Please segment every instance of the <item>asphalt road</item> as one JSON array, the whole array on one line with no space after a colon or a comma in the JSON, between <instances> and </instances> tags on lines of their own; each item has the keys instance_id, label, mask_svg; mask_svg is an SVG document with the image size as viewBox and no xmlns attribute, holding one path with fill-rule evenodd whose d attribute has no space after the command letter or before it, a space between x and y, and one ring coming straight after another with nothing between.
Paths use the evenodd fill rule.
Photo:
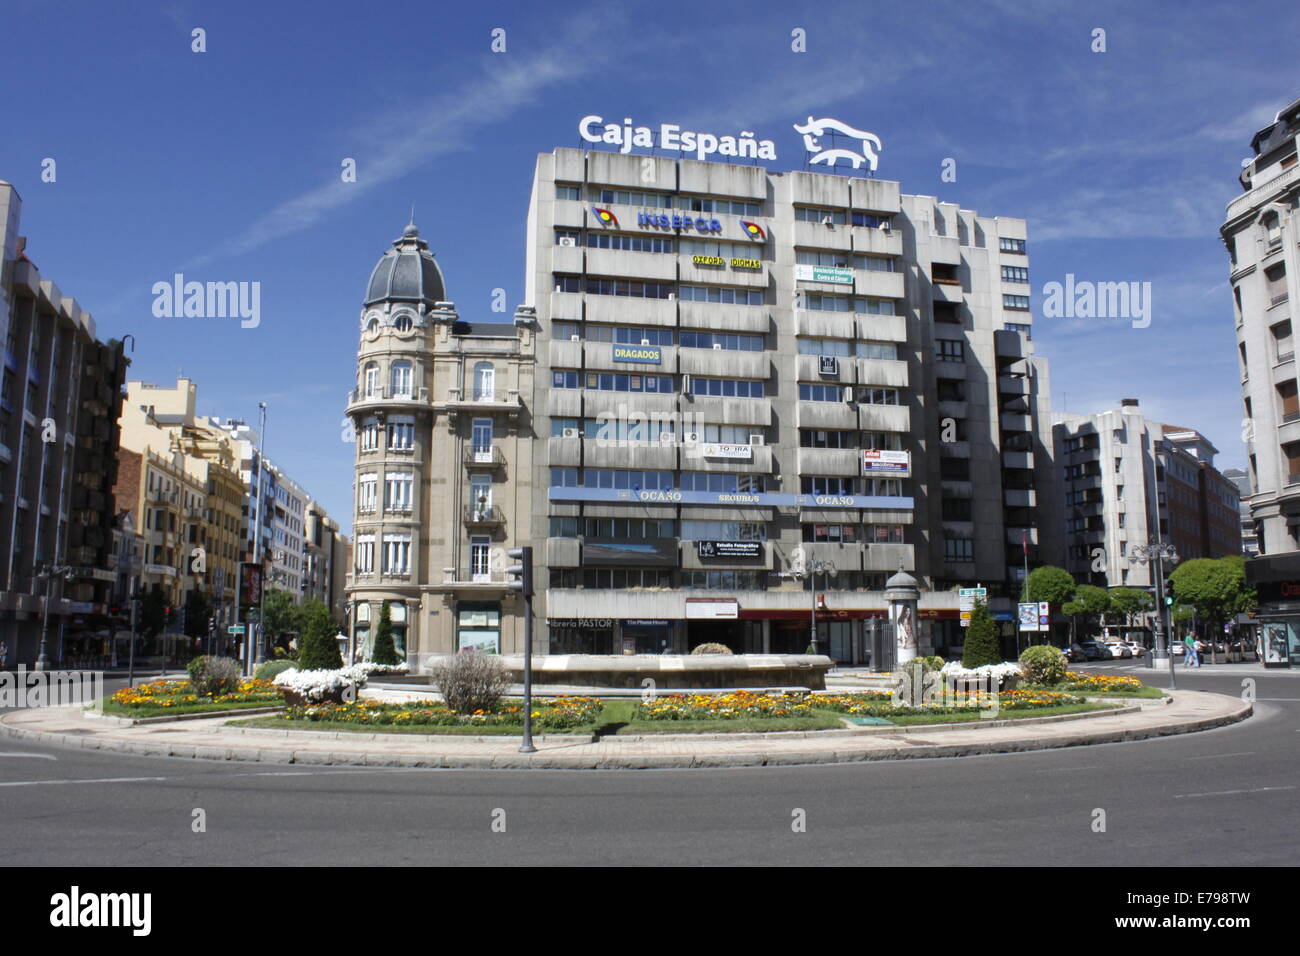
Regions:
<instances>
[{"instance_id":1,"label":"asphalt road","mask_svg":"<svg viewBox=\"0 0 1300 956\"><path fill-rule=\"evenodd\" d=\"M283 767L116 755L31 746L0 736L0 864L61 866L729 864L1216 866L1300 863L1300 674L1256 674L1256 715L1245 722L1208 732L1148 741L1006 755L793 768L639 771L461 771ZM1194 675L1179 669L1179 688L1241 694L1241 675ZM1167 679L1125 661L1088 668L1138 674L1153 684ZM202 810L207 831L194 833L195 810ZM805 832L794 832L798 810L806 821ZM1094 831L1099 811L1104 811L1105 832Z\"/></svg>"}]
</instances>

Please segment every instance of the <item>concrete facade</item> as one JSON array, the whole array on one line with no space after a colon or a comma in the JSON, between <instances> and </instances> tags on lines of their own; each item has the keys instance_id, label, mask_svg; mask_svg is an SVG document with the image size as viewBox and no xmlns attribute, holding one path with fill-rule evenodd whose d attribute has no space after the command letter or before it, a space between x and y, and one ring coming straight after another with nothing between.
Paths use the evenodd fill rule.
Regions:
<instances>
[{"instance_id":1,"label":"concrete facade","mask_svg":"<svg viewBox=\"0 0 1300 956\"><path fill-rule=\"evenodd\" d=\"M7 645L7 666L35 662L48 595L51 659L96 662L111 656L114 509L111 491L115 478L119 392L128 363L119 341L99 342L93 317L40 273L26 253L27 239L19 234L22 199L12 185L0 181L0 330L6 342L0 392L0 523L10 544L0 551L0 641ZM47 564L71 568L71 578L56 573L48 583L40 573Z\"/></svg>"}]
</instances>

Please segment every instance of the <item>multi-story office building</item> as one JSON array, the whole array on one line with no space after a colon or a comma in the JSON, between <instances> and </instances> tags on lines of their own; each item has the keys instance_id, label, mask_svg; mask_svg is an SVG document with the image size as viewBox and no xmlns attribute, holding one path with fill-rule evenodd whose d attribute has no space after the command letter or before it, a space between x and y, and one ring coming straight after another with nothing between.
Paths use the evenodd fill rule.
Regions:
<instances>
[{"instance_id":1,"label":"multi-story office building","mask_svg":"<svg viewBox=\"0 0 1300 956\"><path fill-rule=\"evenodd\" d=\"M121 418L120 476L115 491L119 509L129 510L143 542L143 564L139 584L145 588L160 586L169 604L182 607L187 593L198 588L212 600L219 629L234 622L234 590L241 545L241 515L246 489L237 469L236 447L229 435L195 414L196 388L193 382L180 378L174 387L129 382Z\"/></svg>"},{"instance_id":2,"label":"multi-story office building","mask_svg":"<svg viewBox=\"0 0 1300 956\"><path fill-rule=\"evenodd\" d=\"M532 421L539 445L532 478L539 497L528 538L543 549L538 610L550 652L684 651L707 640L741 651L804 651L812 597L824 609L819 648L840 660L860 660L867 646L864 621L884 615L884 581L901 567L923 580L921 644L948 647L960 642L955 587L980 583L1013 595L1027 549L1032 563L1060 548L1059 532L1039 497L1051 486L1047 369L1032 347L1025 222L986 217L930 197L903 195L894 181L559 148L538 158L528 218L527 297L537 308L539 383ZM829 565L835 576L807 573Z\"/></svg>"},{"instance_id":3,"label":"multi-story office building","mask_svg":"<svg viewBox=\"0 0 1300 956\"><path fill-rule=\"evenodd\" d=\"M1217 450L1197 431L1144 419L1136 399L1122 399L1119 408L1091 415L1058 413L1054 415L1055 459L1064 493L1057 501L1065 520L1066 568L1079 580L1102 586L1152 587L1152 566L1129 560L1129 548L1156 539L1174 545L1182 560L1200 557L1219 557L1240 552L1237 486L1212 465Z\"/></svg>"},{"instance_id":4,"label":"multi-story office building","mask_svg":"<svg viewBox=\"0 0 1300 956\"><path fill-rule=\"evenodd\" d=\"M127 362L120 341L98 342L93 317L41 275L26 253L26 238L19 235L21 197L11 185L0 181L0 328L6 344L0 391L0 524L10 544L0 551L0 640L8 646L8 666L36 661L47 599L51 634L49 649L53 662L69 659L98 660L112 653L102 636L111 633L109 610L115 577L112 541L114 514L111 490L115 478L118 406ZM40 575L49 565L67 569L47 578Z\"/></svg>"},{"instance_id":5,"label":"multi-story office building","mask_svg":"<svg viewBox=\"0 0 1300 956\"><path fill-rule=\"evenodd\" d=\"M1225 469L1222 474L1235 485L1240 496L1239 510L1241 534L1241 553L1248 558L1258 557L1259 551L1255 523L1250 510L1250 499L1251 491L1249 474L1239 469Z\"/></svg>"},{"instance_id":6,"label":"multi-story office building","mask_svg":"<svg viewBox=\"0 0 1300 956\"><path fill-rule=\"evenodd\" d=\"M326 604L339 619L343 619L345 610L346 538L341 534L337 521L330 517L319 502L309 500L306 509L304 539L303 598L318 600Z\"/></svg>"},{"instance_id":7,"label":"multi-story office building","mask_svg":"<svg viewBox=\"0 0 1300 956\"><path fill-rule=\"evenodd\" d=\"M357 654L368 654L383 605L388 605L398 651L418 663L426 656L472 646L510 654L522 651L521 603L506 586L504 549L527 533L534 503L532 480L533 433L527 402L532 402L535 322L530 310L520 309L512 323L462 321L448 297L442 272L414 225L410 225L373 269L361 310L356 384L346 399L356 438L354 520L348 593L352 641Z\"/></svg>"},{"instance_id":8,"label":"multi-story office building","mask_svg":"<svg viewBox=\"0 0 1300 956\"><path fill-rule=\"evenodd\" d=\"M1251 494L1250 503L1260 557L1247 563L1247 580L1257 588L1266 663L1300 663L1300 396L1298 392L1293 329L1295 304L1300 301L1300 161L1296 148L1300 129L1300 99L1281 109L1273 122L1256 133L1250 143L1253 154L1244 164L1239 180L1245 192L1228 204L1221 233L1230 261Z\"/></svg>"}]
</instances>

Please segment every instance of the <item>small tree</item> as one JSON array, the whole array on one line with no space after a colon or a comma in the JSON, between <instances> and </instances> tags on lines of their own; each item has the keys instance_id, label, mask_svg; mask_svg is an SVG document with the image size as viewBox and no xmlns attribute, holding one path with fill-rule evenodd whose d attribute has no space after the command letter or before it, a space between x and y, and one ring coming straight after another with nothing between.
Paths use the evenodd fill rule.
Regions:
<instances>
[{"instance_id":1,"label":"small tree","mask_svg":"<svg viewBox=\"0 0 1300 956\"><path fill-rule=\"evenodd\" d=\"M1257 604L1256 593L1245 583L1244 558L1235 555L1217 559L1206 558L1189 560L1174 570L1169 578L1176 600L1192 607L1197 617L1211 622L1214 627L1211 643L1211 656L1215 659L1216 640L1221 636L1224 624L1238 614L1254 610Z\"/></svg>"},{"instance_id":2,"label":"small tree","mask_svg":"<svg viewBox=\"0 0 1300 956\"><path fill-rule=\"evenodd\" d=\"M997 625L989 611L985 602L977 599L972 610L970 624L967 629L963 650L963 667L974 668L989 664L998 664L1001 660L1000 642Z\"/></svg>"},{"instance_id":3,"label":"small tree","mask_svg":"<svg viewBox=\"0 0 1300 956\"><path fill-rule=\"evenodd\" d=\"M388 602L384 602L381 610L373 645L371 660L375 663L383 665L395 665L401 662L396 650L393 637L390 611Z\"/></svg>"},{"instance_id":4,"label":"small tree","mask_svg":"<svg viewBox=\"0 0 1300 956\"><path fill-rule=\"evenodd\" d=\"M1151 595L1143 591L1126 587L1118 587L1110 590L1111 612L1123 616L1125 625L1132 625L1134 616L1144 613L1154 608L1154 602Z\"/></svg>"},{"instance_id":5,"label":"small tree","mask_svg":"<svg viewBox=\"0 0 1300 956\"><path fill-rule=\"evenodd\" d=\"M1106 589L1092 585L1080 585L1077 589L1075 601L1081 605L1086 630L1093 619L1098 619L1110 609L1111 605L1110 597Z\"/></svg>"},{"instance_id":6,"label":"small tree","mask_svg":"<svg viewBox=\"0 0 1300 956\"><path fill-rule=\"evenodd\" d=\"M299 670L340 669L343 663L336 639L336 627L327 607L320 601L309 601L301 608L302 632L300 640Z\"/></svg>"},{"instance_id":7,"label":"small tree","mask_svg":"<svg viewBox=\"0 0 1300 956\"><path fill-rule=\"evenodd\" d=\"M1075 591L1075 582L1071 575L1061 568L1049 565L1044 565L1033 570L1027 577L1024 592L1025 602L1046 602L1059 605L1071 599Z\"/></svg>"},{"instance_id":8,"label":"small tree","mask_svg":"<svg viewBox=\"0 0 1300 956\"><path fill-rule=\"evenodd\" d=\"M195 588L185 593L185 634L192 638L204 638L208 636L208 626L212 611L212 605L207 595L202 588Z\"/></svg>"},{"instance_id":9,"label":"small tree","mask_svg":"<svg viewBox=\"0 0 1300 956\"><path fill-rule=\"evenodd\" d=\"M497 655L473 651L469 651L450 656L431 669L431 681L438 688L448 706L460 714L472 714L476 711L495 712L510 683L510 671Z\"/></svg>"},{"instance_id":10,"label":"small tree","mask_svg":"<svg viewBox=\"0 0 1300 956\"><path fill-rule=\"evenodd\" d=\"M302 609L296 606L289 592L279 589L269 589L263 595L262 610L263 632L270 646L275 646L283 634L296 629L301 631L300 618Z\"/></svg>"},{"instance_id":11,"label":"small tree","mask_svg":"<svg viewBox=\"0 0 1300 956\"><path fill-rule=\"evenodd\" d=\"M1062 612L1070 618L1071 634L1071 642L1073 643L1077 638L1077 623L1079 616L1084 615L1086 608L1082 601L1075 600L1065 602L1062 606Z\"/></svg>"}]
</instances>

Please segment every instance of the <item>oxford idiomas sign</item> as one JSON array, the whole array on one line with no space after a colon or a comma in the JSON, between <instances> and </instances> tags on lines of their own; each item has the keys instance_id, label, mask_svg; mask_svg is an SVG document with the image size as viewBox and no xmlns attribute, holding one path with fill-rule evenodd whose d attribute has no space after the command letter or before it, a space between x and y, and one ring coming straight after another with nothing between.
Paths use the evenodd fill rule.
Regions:
<instances>
[{"instance_id":1,"label":"oxford idiomas sign","mask_svg":"<svg viewBox=\"0 0 1300 956\"><path fill-rule=\"evenodd\" d=\"M634 148L661 149L693 154L701 162L715 155L740 159L759 159L775 161L777 157L775 143L769 139L757 139L752 131L742 131L737 135L718 135L713 133L685 130L676 124L662 123L657 128L634 125L631 118L607 124L601 115L590 114L581 118L578 125L579 134L585 142L617 147L618 153L627 154ZM856 170L864 166L876 171L881 142L878 136L829 117L817 119L809 115L806 122L794 124L792 129L801 134L810 165L834 166L842 161ZM831 142L823 142L829 134Z\"/></svg>"}]
</instances>

